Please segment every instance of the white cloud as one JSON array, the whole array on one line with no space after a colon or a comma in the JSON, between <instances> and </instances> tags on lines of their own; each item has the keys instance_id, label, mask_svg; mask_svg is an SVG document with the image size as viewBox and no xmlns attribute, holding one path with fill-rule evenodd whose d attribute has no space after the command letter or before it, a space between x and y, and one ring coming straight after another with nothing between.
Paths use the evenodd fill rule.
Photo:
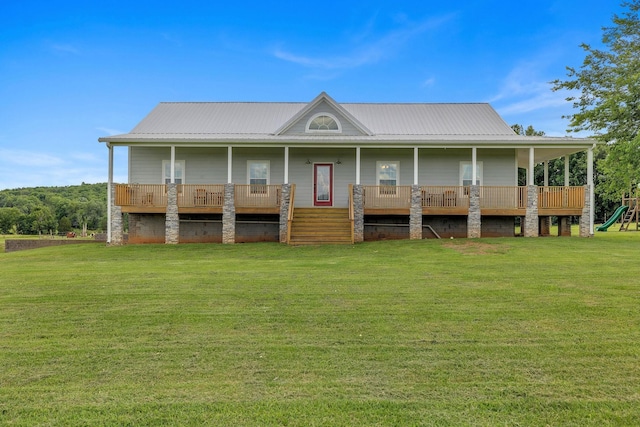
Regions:
<instances>
[{"instance_id":1,"label":"white cloud","mask_svg":"<svg viewBox=\"0 0 640 427\"><path fill-rule=\"evenodd\" d=\"M363 41L368 37L362 36L352 38L352 46L349 51L339 55L325 57L313 55L294 53L279 46L273 49L272 53L276 58L299 65L310 68L330 70L345 69L350 69L378 62L394 54L400 47L411 39L425 32L436 29L452 19L455 15L446 15L425 20L416 24L405 22L403 27L368 42ZM368 23L366 32L367 36L371 31L371 23Z\"/></svg>"},{"instance_id":2,"label":"white cloud","mask_svg":"<svg viewBox=\"0 0 640 427\"><path fill-rule=\"evenodd\" d=\"M433 86L435 84L436 80L434 77L430 77L422 82L421 87L426 88Z\"/></svg>"},{"instance_id":3,"label":"white cloud","mask_svg":"<svg viewBox=\"0 0 640 427\"><path fill-rule=\"evenodd\" d=\"M60 165L63 163L63 159L46 153L26 151L27 150L13 150L0 148L0 159L2 159L2 163L6 163L15 165L31 167L45 167L55 165Z\"/></svg>"},{"instance_id":4,"label":"white cloud","mask_svg":"<svg viewBox=\"0 0 640 427\"><path fill-rule=\"evenodd\" d=\"M80 53L79 49L78 49L74 46L70 44L65 44L53 43L52 45L51 43L51 48L55 53L64 54L68 54L79 55Z\"/></svg>"},{"instance_id":5,"label":"white cloud","mask_svg":"<svg viewBox=\"0 0 640 427\"><path fill-rule=\"evenodd\" d=\"M104 133L108 136L123 134L128 133L123 131L111 128L105 127L97 127L96 129Z\"/></svg>"}]
</instances>

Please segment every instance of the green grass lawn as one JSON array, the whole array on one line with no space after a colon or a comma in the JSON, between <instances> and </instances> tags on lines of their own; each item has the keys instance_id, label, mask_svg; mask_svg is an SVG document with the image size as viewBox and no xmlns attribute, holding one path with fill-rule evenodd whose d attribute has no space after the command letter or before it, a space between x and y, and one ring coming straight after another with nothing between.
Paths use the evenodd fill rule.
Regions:
<instances>
[{"instance_id":1,"label":"green grass lawn","mask_svg":"<svg viewBox=\"0 0 640 427\"><path fill-rule=\"evenodd\" d=\"M590 238L530 238L377 242L346 246L292 247L276 244L217 245L69 246L0 254L0 425L278 425L303 426L400 425L534 425L570 426L639 425L640 412L640 233L609 232Z\"/></svg>"}]
</instances>

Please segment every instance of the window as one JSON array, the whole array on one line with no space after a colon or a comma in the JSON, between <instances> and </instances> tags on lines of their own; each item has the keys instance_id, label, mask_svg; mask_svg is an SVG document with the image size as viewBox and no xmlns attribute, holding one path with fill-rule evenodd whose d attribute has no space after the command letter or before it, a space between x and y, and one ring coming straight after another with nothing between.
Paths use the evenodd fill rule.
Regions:
<instances>
[{"instance_id":1,"label":"window","mask_svg":"<svg viewBox=\"0 0 640 427\"><path fill-rule=\"evenodd\" d=\"M335 116L328 113L320 113L311 117L307 123L306 132L319 133L324 132L341 133L341 125Z\"/></svg>"},{"instance_id":2,"label":"window","mask_svg":"<svg viewBox=\"0 0 640 427\"><path fill-rule=\"evenodd\" d=\"M472 162L460 162L460 185L466 187L472 185ZM476 185L482 185L483 179L483 172L482 162L476 162L477 168Z\"/></svg>"},{"instance_id":3,"label":"window","mask_svg":"<svg viewBox=\"0 0 640 427\"><path fill-rule=\"evenodd\" d=\"M184 182L185 160L175 160L175 184L183 184ZM171 183L171 160L163 160L162 164L163 174L163 183L167 184Z\"/></svg>"},{"instance_id":4,"label":"window","mask_svg":"<svg viewBox=\"0 0 640 427\"><path fill-rule=\"evenodd\" d=\"M396 195L396 187L399 181L399 161L377 161L377 183L381 195Z\"/></svg>"},{"instance_id":5,"label":"window","mask_svg":"<svg viewBox=\"0 0 640 427\"><path fill-rule=\"evenodd\" d=\"M247 180L250 185L250 190L251 194L267 194L267 185L269 184L270 166L269 161L263 160L249 160L247 163L248 176Z\"/></svg>"}]
</instances>

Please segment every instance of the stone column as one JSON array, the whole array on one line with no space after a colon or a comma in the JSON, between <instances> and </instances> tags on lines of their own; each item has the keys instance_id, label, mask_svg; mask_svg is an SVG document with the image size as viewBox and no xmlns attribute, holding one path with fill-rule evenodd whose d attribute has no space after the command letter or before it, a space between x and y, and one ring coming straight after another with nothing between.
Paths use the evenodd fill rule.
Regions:
<instances>
[{"instance_id":1,"label":"stone column","mask_svg":"<svg viewBox=\"0 0 640 427\"><path fill-rule=\"evenodd\" d=\"M222 223L223 221L222 230L222 243L229 244L235 243L235 198L234 191L235 187L233 183L227 183L225 186L225 190Z\"/></svg>"},{"instance_id":2,"label":"stone column","mask_svg":"<svg viewBox=\"0 0 640 427\"><path fill-rule=\"evenodd\" d=\"M167 193L167 203L165 223L165 244L177 244L179 241L179 219L177 197L177 184L171 183L166 185Z\"/></svg>"},{"instance_id":3,"label":"stone column","mask_svg":"<svg viewBox=\"0 0 640 427\"><path fill-rule=\"evenodd\" d=\"M353 186L354 219L354 242L356 243L364 241L364 190L363 185L357 184Z\"/></svg>"},{"instance_id":4,"label":"stone column","mask_svg":"<svg viewBox=\"0 0 640 427\"><path fill-rule=\"evenodd\" d=\"M538 195L537 186L533 185L527 185L527 204L525 218L524 237L538 237L539 233L538 210Z\"/></svg>"},{"instance_id":5,"label":"stone column","mask_svg":"<svg viewBox=\"0 0 640 427\"><path fill-rule=\"evenodd\" d=\"M410 230L410 239L414 240L417 239L422 239L422 199L421 195L420 186L416 185L412 185L411 190L411 198L410 217L409 222Z\"/></svg>"},{"instance_id":6,"label":"stone column","mask_svg":"<svg viewBox=\"0 0 640 427\"><path fill-rule=\"evenodd\" d=\"M117 246L122 245L124 240L123 229L123 219L121 206L117 206L112 201L111 208L111 227L110 246ZM111 200L115 202L115 185L111 185Z\"/></svg>"},{"instance_id":7,"label":"stone column","mask_svg":"<svg viewBox=\"0 0 640 427\"><path fill-rule=\"evenodd\" d=\"M471 185L469 195L469 209L467 223L467 238L481 238L481 220L480 197L480 186L476 185Z\"/></svg>"},{"instance_id":8,"label":"stone column","mask_svg":"<svg viewBox=\"0 0 640 427\"><path fill-rule=\"evenodd\" d=\"M279 239L280 243L287 243L288 225L288 215L290 203L291 184L283 184L281 188L280 212L279 217Z\"/></svg>"},{"instance_id":9,"label":"stone column","mask_svg":"<svg viewBox=\"0 0 640 427\"><path fill-rule=\"evenodd\" d=\"M590 186L585 184L584 188L585 196L585 201L581 216L580 217L580 226L579 237L591 237L591 214L592 204Z\"/></svg>"}]
</instances>

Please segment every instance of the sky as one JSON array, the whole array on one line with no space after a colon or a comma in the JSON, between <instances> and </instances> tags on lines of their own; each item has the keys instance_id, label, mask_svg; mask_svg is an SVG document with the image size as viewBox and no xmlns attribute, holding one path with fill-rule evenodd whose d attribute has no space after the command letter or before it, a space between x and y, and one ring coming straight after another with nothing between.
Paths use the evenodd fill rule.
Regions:
<instances>
[{"instance_id":1,"label":"sky","mask_svg":"<svg viewBox=\"0 0 640 427\"><path fill-rule=\"evenodd\" d=\"M303 1L104 1L2 1L0 7L0 189L107 182L108 150L98 137L130 132L160 101L213 101L310 102L323 90L338 102L489 102L508 124L530 125L550 136L567 136L568 118L573 111L567 92L552 92L550 81L567 79L566 66L579 68L585 55L580 43L601 47L602 27L610 26L613 14L624 12L617 0L463 0L446 2L429 0ZM126 148L115 148L115 182L127 182Z\"/></svg>"}]
</instances>

